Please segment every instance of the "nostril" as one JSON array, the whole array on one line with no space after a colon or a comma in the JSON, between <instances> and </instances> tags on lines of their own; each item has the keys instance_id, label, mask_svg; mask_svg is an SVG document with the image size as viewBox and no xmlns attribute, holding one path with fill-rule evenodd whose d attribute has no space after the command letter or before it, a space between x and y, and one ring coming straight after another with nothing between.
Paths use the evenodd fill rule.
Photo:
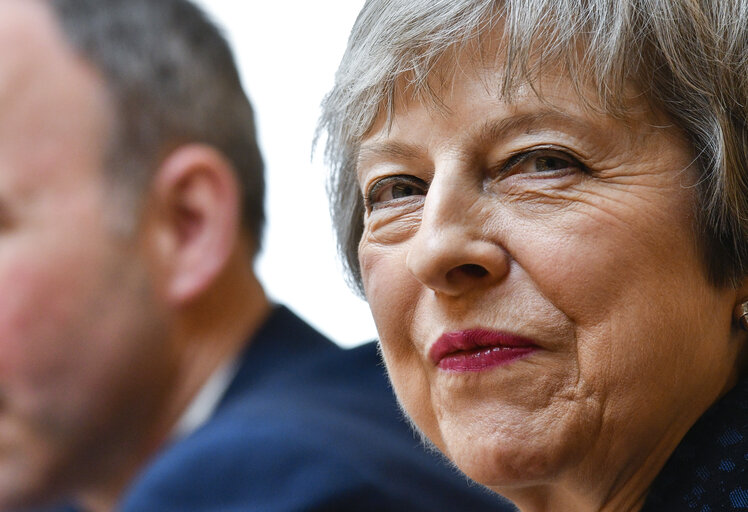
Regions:
<instances>
[{"instance_id":1,"label":"nostril","mask_svg":"<svg viewBox=\"0 0 748 512\"><path fill-rule=\"evenodd\" d=\"M466 264L459 267L462 272L472 277L481 277L485 276L488 272L485 268L479 265L475 264Z\"/></svg>"},{"instance_id":2,"label":"nostril","mask_svg":"<svg viewBox=\"0 0 748 512\"><path fill-rule=\"evenodd\" d=\"M487 269L480 265L474 264L463 264L451 270L449 274L457 275L461 275L472 278L479 278L483 277L488 274Z\"/></svg>"}]
</instances>

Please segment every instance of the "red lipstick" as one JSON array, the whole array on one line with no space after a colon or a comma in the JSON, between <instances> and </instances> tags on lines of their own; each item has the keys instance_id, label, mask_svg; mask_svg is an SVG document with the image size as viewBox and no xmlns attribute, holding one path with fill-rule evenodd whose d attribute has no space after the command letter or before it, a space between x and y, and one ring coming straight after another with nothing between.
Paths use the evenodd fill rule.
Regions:
<instances>
[{"instance_id":1,"label":"red lipstick","mask_svg":"<svg viewBox=\"0 0 748 512\"><path fill-rule=\"evenodd\" d=\"M526 356L538 349L537 344L530 339L507 333L480 329L467 330L444 333L434 344L429 351L429 356L432 362L441 369L460 372L485 370L497 366L502 365Z\"/></svg>"}]
</instances>

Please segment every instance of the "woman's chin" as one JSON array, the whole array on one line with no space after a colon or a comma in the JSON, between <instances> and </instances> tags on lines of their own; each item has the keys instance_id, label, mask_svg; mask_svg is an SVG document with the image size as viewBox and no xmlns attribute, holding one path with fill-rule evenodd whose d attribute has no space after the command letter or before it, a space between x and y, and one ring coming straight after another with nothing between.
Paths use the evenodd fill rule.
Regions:
<instances>
[{"instance_id":1,"label":"woman's chin","mask_svg":"<svg viewBox=\"0 0 748 512\"><path fill-rule=\"evenodd\" d=\"M486 410L481 410L482 414L472 416L475 421L465 422L459 421L463 413L450 418L449 413L442 417L440 423L440 447L459 469L475 481L496 491L519 487L541 485L558 480L559 476L570 468L579 465L586 450L591 448L589 440L594 438L592 434L593 426L586 422L575 422L558 415L551 420L543 414L536 416L507 408L499 415L490 416ZM477 421L479 415L483 421Z\"/></svg>"},{"instance_id":2,"label":"woman's chin","mask_svg":"<svg viewBox=\"0 0 748 512\"><path fill-rule=\"evenodd\" d=\"M561 462L550 453L545 452L541 449L530 449L526 446L506 447L496 445L482 449L477 447L470 449L462 448L449 451L448 455L456 464L460 470L473 480L498 492L504 490L519 486L538 485L553 480L560 470Z\"/></svg>"}]
</instances>

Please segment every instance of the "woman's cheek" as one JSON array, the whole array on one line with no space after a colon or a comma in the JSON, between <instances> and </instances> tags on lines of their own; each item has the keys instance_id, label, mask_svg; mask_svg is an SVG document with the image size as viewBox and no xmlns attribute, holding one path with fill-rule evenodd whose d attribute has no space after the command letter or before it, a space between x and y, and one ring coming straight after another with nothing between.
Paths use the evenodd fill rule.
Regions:
<instances>
[{"instance_id":1,"label":"woman's cheek","mask_svg":"<svg viewBox=\"0 0 748 512\"><path fill-rule=\"evenodd\" d=\"M424 362L413 336L414 318L421 288L418 282L407 269L405 247L371 243L364 239L359 247L359 257L365 292L375 320L387 369L400 403L419 429L423 430L433 441L438 442L436 420L430 398L430 384Z\"/></svg>"},{"instance_id":2,"label":"woman's cheek","mask_svg":"<svg viewBox=\"0 0 748 512\"><path fill-rule=\"evenodd\" d=\"M409 343L406 335L411 325L410 316L417 299L417 282L407 270L405 262L405 252L397 246L386 245L364 242L360 245L359 257L365 294L373 314L382 343L399 346L404 351Z\"/></svg>"}]
</instances>

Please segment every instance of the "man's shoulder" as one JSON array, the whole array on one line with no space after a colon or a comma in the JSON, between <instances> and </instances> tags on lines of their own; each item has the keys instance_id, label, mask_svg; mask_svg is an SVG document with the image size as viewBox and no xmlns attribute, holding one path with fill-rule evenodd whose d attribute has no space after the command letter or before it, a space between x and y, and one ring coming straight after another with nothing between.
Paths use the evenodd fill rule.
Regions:
<instances>
[{"instance_id":1,"label":"man's shoulder","mask_svg":"<svg viewBox=\"0 0 748 512\"><path fill-rule=\"evenodd\" d=\"M335 365L336 360L361 362L365 358L351 357L349 353L337 349L301 364L295 360L293 371L265 379L256 386L239 391L198 431L164 449L134 485L123 505L123 511L142 511L145 504L153 504L153 510L161 509L190 511L225 510L322 510L331 508L330 500L367 494L365 487L371 483L371 475L367 475L376 464L368 452L372 446L393 437L387 426L391 424L390 416L397 419L397 409L392 409L379 421L371 421L359 413L352 394L363 400L362 381L347 378ZM387 388L371 387L372 414L381 413ZM363 503L360 510L376 510ZM332 373L319 373L328 367ZM363 366L365 374L371 371Z\"/></svg>"},{"instance_id":2,"label":"man's shoulder","mask_svg":"<svg viewBox=\"0 0 748 512\"><path fill-rule=\"evenodd\" d=\"M410 511L447 509L454 510L502 510L495 496L476 488L470 488L466 481L438 457L425 451L403 420L391 391L375 343L370 343L357 348L346 350L318 343L318 349L284 354L283 349L273 351L273 370L260 379L238 375L230 397L218 409L212 418L197 431L163 450L130 490L122 506L123 511L214 511L375 510Z\"/></svg>"},{"instance_id":3,"label":"man's shoulder","mask_svg":"<svg viewBox=\"0 0 748 512\"><path fill-rule=\"evenodd\" d=\"M399 413L375 342L370 342L352 349L343 349L333 343L285 308L279 307L251 342L241 358L237 374L213 419L218 422L253 422L258 416L278 422L289 422L290 426L324 417L339 423L361 415L378 422L384 409L387 417L399 423ZM367 412L379 412L379 416Z\"/></svg>"}]
</instances>

